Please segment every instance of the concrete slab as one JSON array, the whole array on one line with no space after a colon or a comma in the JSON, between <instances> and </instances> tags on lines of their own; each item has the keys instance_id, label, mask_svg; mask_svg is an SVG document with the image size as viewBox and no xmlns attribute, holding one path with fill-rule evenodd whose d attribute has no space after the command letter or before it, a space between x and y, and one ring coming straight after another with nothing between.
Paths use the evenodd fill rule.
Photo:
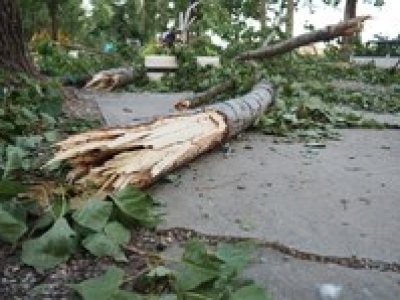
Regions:
<instances>
[{"instance_id":1,"label":"concrete slab","mask_svg":"<svg viewBox=\"0 0 400 300\"><path fill-rule=\"evenodd\" d=\"M258 134L245 134L246 139L231 143L233 152L229 155L217 150L178 172L182 181L177 189L173 184L156 186L153 190L154 195L166 204L166 216L163 228L186 227L213 234L247 236L275 240L299 249L326 255L347 256L354 255L392 261L400 261L400 241L396 238L400 228L400 196L400 131L343 130L343 141L329 141L324 149L307 148L302 144L274 144L274 138ZM188 96L193 93L109 93L85 92L85 97L93 97L98 103L109 125L123 125L141 121L155 116L174 113L173 105L177 99ZM399 117L382 115L382 121L392 117L391 122L400 124Z\"/></svg>"},{"instance_id":2,"label":"concrete slab","mask_svg":"<svg viewBox=\"0 0 400 300\"><path fill-rule=\"evenodd\" d=\"M255 256L250 266L244 273L243 277L254 279L257 284L265 288L271 293L274 300L330 300L334 299L343 300L395 300L399 299L400 291L400 274L392 273L387 273L370 270L357 270L330 264L323 264L295 259L269 249L260 248L255 250ZM183 251L182 247L176 244L171 244L163 254L168 257L177 258L181 257ZM340 292L337 298L322 297L321 290L326 285L334 286L340 288Z\"/></svg>"},{"instance_id":3,"label":"concrete slab","mask_svg":"<svg viewBox=\"0 0 400 300\"><path fill-rule=\"evenodd\" d=\"M97 103L107 125L113 126L116 125L124 125L138 123L151 119L158 116L166 115L179 114L173 107L175 103L179 100L192 96L194 92L168 93L154 93L150 92L136 93L121 93L109 92L111 93L83 90L78 91L80 97L89 98ZM374 119L379 122L388 124L394 126L400 126L400 115L390 114L380 114L361 111L355 111L368 119ZM352 109L343 106L340 110L347 111ZM337 82L336 86L341 86Z\"/></svg>"},{"instance_id":4,"label":"concrete slab","mask_svg":"<svg viewBox=\"0 0 400 300\"><path fill-rule=\"evenodd\" d=\"M278 253L268 250L264 250L259 252L259 259L260 263L252 265L247 271L245 275L256 280L256 282L271 292L274 300L291 300L295 299L304 300L326 300L330 299L347 300L394 300L399 299L400 293L400 275L392 273L383 273L378 271L364 270L356 270L334 265L311 262L292 259ZM322 291L323 287L328 285L340 288L340 292L337 298L331 297L323 297Z\"/></svg>"},{"instance_id":5,"label":"concrete slab","mask_svg":"<svg viewBox=\"0 0 400 300\"><path fill-rule=\"evenodd\" d=\"M258 134L246 134L244 139L230 143L232 152L228 157L221 151L216 150L177 172L180 177L179 184L158 184L150 192L165 205L165 219L162 228L185 227L211 234L256 237L272 241L277 241L301 250L325 255L348 256L354 255L389 261L400 262L400 242L398 235L400 228L400 131L352 130L344 130L343 140L327 142L326 148L320 149L306 147L302 144L274 144L274 138Z\"/></svg>"},{"instance_id":6,"label":"concrete slab","mask_svg":"<svg viewBox=\"0 0 400 300\"><path fill-rule=\"evenodd\" d=\"M125 125L135 123L142 122L156 116L166 115L176 113L173 107L175 102L183 98L193 95L193 92L171 93L152 93L148 92L140 93L110 93L90 91L81 91L79 96L91 98L97 102L107 124L111 126L118 125Z\"/></svg>"},{"instance_id":7,"label":"concrete slab","mask_svg":"<svg viewBox=\"0 0 400 300\"><path fill-rule=\"evenodd\" d=\"M378 113L366 112L359 111L360 114L366 119L371 119L383 124L385 124L391 126L395 128L399 128L400 126L400 114Z\"/></svg>"},{"instance_id":8,"label":"concrete slab","mask_svg":"<svg viewBox=\"0 0 400 300\"><path fill-rule=\"evenodd\" d=\"M358 114L364 118L366 120L376 120L374 121L387 125L392 127L390 128L399 128L400 126L400 114L380 113L371 112L359 110L355 110L345 106L340 106L342 107L337 107L338 110L344 113L354 113Z\"/></svg>"},{"instance_id":9,"label":"concrete slab","mask_svg":"<svg viewBox=\"0 0 400 300\"><path fill-rule=\"evenodd\" d=\"M354 130L344 130L342 141L328 141L326 145L276 144L275 138L255 133L247 133L241 138L220 149L215 150L176 172L176 181L172 183L158 183L149 191L163 204L164 218L163 228L183 227L209 234L260 238L269 241L277 241L300 250L325 255L366 257L377 260L400 262L400 242L398 235L400 228L400 131ZM334 284L343 288L339 299L350 300L400 299L400 274L379 272L370 270L355 270L339 266L298 260L267 249L259 249L257 262L248 270L247 275L270 290L276 300L302 299L306 300L321 299L320 287L325 284ZM178 99L192 93L168 94L139 93L101 93L85 92L84 97L93 97L98 103L109 125L125 125L145 120L154 116L173 113L172 105ZM379 120L400 125L399 116L381 115ZM170 247L167 252L177 252Z\"/></svg>"}]
</instances>

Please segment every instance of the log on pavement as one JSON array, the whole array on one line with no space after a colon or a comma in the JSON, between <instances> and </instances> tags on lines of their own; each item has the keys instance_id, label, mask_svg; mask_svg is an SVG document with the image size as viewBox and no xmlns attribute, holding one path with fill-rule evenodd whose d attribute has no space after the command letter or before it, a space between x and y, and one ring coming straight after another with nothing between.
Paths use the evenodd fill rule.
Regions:
<instances>
[{"instance_id":1,"label":"log on pavement","mask_svg":"<svg viewBox=\"0 0 400 300\"><path fill-rule=\"evenodd\" d=\"M264 80L255 85L252 91L245 95L228 101L209 106L204 111L192 111L184 115L170 116L163 117L147 123L122 127L94 130L72 136L57 144L58 150L54 157L48 164L60 161L68 161L73 168L69 178L78 179L80 183L91 182L105 190L118 190L130 183L142 188L151 184L161 176L197 157L203 153L218 145L230 137L246 129L253 124L255 119L266 110L273 100L273 91L271 85Z\"/></svg>"},{"instance_id":2,"label":"log on pavement","mask_svg":"<svg viewBox=\"0 0 400 300\"><path fill-rule=\"evenodd\" d=\"M85 88L99 90L105 90L110 91L118 87L123 86L130 83L134 81L134 80L138 75L132 67L124 68L117 68L106 70L101 71L92 76L91 80L85 84Z\"/></svg>"}]
</instances>

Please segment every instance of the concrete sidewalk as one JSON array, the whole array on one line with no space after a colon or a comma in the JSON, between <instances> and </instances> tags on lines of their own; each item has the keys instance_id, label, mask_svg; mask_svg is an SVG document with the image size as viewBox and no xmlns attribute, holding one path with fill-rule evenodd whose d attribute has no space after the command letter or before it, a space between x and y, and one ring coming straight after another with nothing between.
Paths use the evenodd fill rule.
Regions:
<instances>
[{"instance_id":1,"label":"concrete sidewalk","mask_svg":"<svg viewBox=\"0 0 400 300\"><path fill-rule=\"evenodd\" d=\"M185 227L208 234L254 237L270 241L277 241L302 251L326 255L350 257L354 255L389 262L400 262L400 131L344 130L342 141L328 141L325 148L307 147L303 144L275 144L273 137L250 133L245 134L240 140L232 142L230 146L232 153L226 155L222 150L216 150L200 158L188 166L176 172L179 178L175 183L157 184L151 192L163 205L165 216L162 228ZM302 299L306 300L319 299L319 287L325 284L335 284L342 288L340 299L396 300L400 298L400 274L366 270L356 270L339 266L295 259L264 248L258 255L260 261L249 269L248 275L273 292L274 299L281 300Z\"/></svg>"},{"instance_id":2,"label":"concrete sidewalk","mask_svg":"<svg viewBox=\"0 0 400 300\"><path fill-rule=\"evenodd\" d=\"M148 92L138 93L109 93L93 91L80 90L79 95L84 98L90 98L96 101L102 113L107 124L111 126L118 125L124 125L142 122L155 117L165 115L174 114L178 113L174 109L174 104L178 101L194 94L193 92L171 93L152 93Z\"/></svg>"},{"instance_id":3,"label":"concrete sidewalk","mask_svg":"<svg viewBox=\"0 0 400 300\"><path fill-rule=\"evenodd\" d=\"M187 227L206 233L263 238L272 241L278 241L302 250L326 255L347 256L353 255L383 260L400 262L400 183L400 131L345 130L341 141L329 141L323 149L307 147L303 144L274 144L274 137L247 133L241 140L232 142L230 146L232 153L227 156L221 151L217 150L200 158L188 166L177 172L180 177L178 184L158 184L152 191L154 196L165 204L165 221L162 228Z\"/></svg>"},{"instance_id":4,"label":"concrete sidewalk","mask_svg":"<svg viewBox=\"0 0 400 300\"><path fill-rule=\"evenodd\" d=\"M275 300L331 300L335 299L342 300L395 300L399 299L400 291L400 274L382 272L374 270L354 269L339 266L331 264L323 264L315 262L295 259L291 257L269 249L257 249L255 255L254 261L246 271L243 277L254 279L257 284L267 289ZM183 249L180 245L174 244L166 250L165 256L177 258L182 255ZM333 286L340 289L339 297L322 297L322 291L325 286Z\"/></svg>"},{"instance_id":5,"label":"concrete sidewalk","mask_svg":"<svg viewBox=\"0 0 400 300\"><path fill-rule=\"evenodd\" d=\"M326 255L351 257L355 256L400 263L400 130L344 130L342 141L327 141L325 145L315 145L275 143L275 138L255 133L245 133L240 139L233 141L222 149L216 149L177 171L174 183L158 183L150 191L163 205L165 216L162 228L184 227L208 234L259 238L269 241L277 241L302 251ZM400 299L400 274L366 270L355 270L343 267L298 260L264 248L259 254L259 263L250 268L248 275L272 291L276 300L296 299L303 300L321 299L317 288L324 284L338 284L343 290L340 299L361 299L392 300ZM172 113L172 104L179 98L189 94L104 94L93 93L85 95L96 99L109 125L124 125L161 114Z\"/></svg>"}]
</instances>

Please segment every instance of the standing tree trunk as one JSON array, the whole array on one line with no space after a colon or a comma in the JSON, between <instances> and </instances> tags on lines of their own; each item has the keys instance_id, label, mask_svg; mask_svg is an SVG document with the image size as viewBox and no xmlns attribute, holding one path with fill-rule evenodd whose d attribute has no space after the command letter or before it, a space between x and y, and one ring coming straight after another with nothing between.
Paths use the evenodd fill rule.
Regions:
<instances>
[{"instance_id":1,"label":"standing tree trunk","mask_svg":"<svg viewBox=\"0 0 400 300\"><path fill-rule=\"evenodd\" d=\"M147 40L147 13L146 0L141 0L141 6L139 10L141 18L140 27L141 27L141 31L143 38L143 40Z\"/></svg>"},{"instance_id":2,"label":"standing tree trunk","mask_svg":"<svg viewBox=\"0 0 400 300\"><path fill-rule=\"evenodd\" d=\"M267 16L266 17L267 11L267 4L268 0L260 0L259 16L260 26L261 24L261 29L263 32L266 28Z\"/></svg>"},{"instance_id":3,"label":"standing tree trunk","mask_svg":"<svg viewBox=\"0 0 400 300\"><path fill-rule=\"evenodd\" d=\"M0 69L2 69L13 72L23 72L37 76L38 74L29 56L24 40L20 10L19 4L19 0L0 0L0 44L1 42L0 51Z\"/></svg>"},{"instance_id":4,"label":"standing tree trunk","mask_svg":"<svg viewBox=\"0 0 400 300\"><path fill-rule=\"evenodd\" d=\"M58 16L59 4L60 4L58 0L48 0L47 2L47 6L50 19L51 33L51 37L53 41L57 41L58 37L58 31L59 27Z\"/></svg>"},{"instance_id":5,"label":"standing tree trunk","mask_svg":"<svg viewBox=\"0 0 400 300\"><path fill-rule=\"evenodd\" d=\"M286 33L288 37L292 37L293 36L294 24L294 11L295 7L294 0L287 0L286 3L287 7L286 24Z\"/></svg>"},{"instance_id":6,"label":"standing tree trunk","mask_svg":"<svg viewBox=\"0 0 400 300\"><path fill-rule=\"evenodd\" d=\"M354 18L356 15L357 1L359 0L346 0L345 8L344 13L344 22L348 21L350 19ZM346 61L350 58L353 39L354 39L354 35L350 35L352 36L344 36L343 39L342 49L343 57Z\"/></svg>"}]
</instances>

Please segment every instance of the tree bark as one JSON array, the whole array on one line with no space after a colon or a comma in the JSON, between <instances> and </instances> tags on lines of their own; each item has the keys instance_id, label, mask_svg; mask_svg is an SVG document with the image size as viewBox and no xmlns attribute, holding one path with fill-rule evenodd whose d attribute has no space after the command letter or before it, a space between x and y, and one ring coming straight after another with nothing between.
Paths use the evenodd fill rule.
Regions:
<instances>
[{"instance_id":1,"label":"tree bark","mask_svg":"<svg viewBox=\"0 0 400 300\"><path fill-rule=\"evenodd\" d=\"M262 59L285 53L302 46L321 41L328 41L341 36L351 36L362 30L362 26L364 21L370 18L370 16L360 16L337 24L328 26L324 28L310 33L306 33L268 46L264 46L258 49L247 51L238 55L236 59L242 61L256 59Z\"/></svg>"},{"instance_id":2,"label":"tree bark","mask_svg":"<svg viewBox=\"0 0 400 300\"><path fill-rule=\"evenodd\" d=\"M121 67L123 68L118 68L101 71L92 76L92 78L86 83L85 88L99 90L103 90L110 91L118 87L123 86L130 83L134 81L135 77L139 75L132 67L125 67L127 68Z\"/></svg>"},{"instance_id":3,"label":"tree bark","mask_svg":"<svg viewBox=\"0 0 400 300\"><path fill-rule=\"evenodd\" d=\"M175 109L180 111L183 110L192 109L206 104L214 100L219 95L235 88L235 85L237 81L234 77L230 79L222 82L218 84L213 86L206 90L202 92L198 93L187 99L180 100L174 105ZM258 66L255 62L249 62L254 65L254 71L251 82L252 86L258 82L262 79L262 74L257 70Z\"/></svg>"},{"instance_id":4,"label":"tree bark","mask_svg":"<svg viewBox=\"0 0 400 300\"><path fill-rule=\"evenodd\" d=\"M293 36L294 22L294 11L295 7L294 0L287 0L286 3L287 7L286 22L286 33L288 37L292 37Z\"/></svg>"},{"instance_id":5,"label":"tree bark","mask_svg":"<svg viewBox=\"0 0 400 300\"><path fill-rule=\"evenodd\" d=\"M207 107L203 110L182 115L163 117L148 123L122 127L95 130L72 136L57 144L59 150L49 164L59 161L69 161L73 168L69 178L81 177L80 183L91 182L105 190L118 190L130 183L142 188L151 184L159 178L174 169L192 160L252 125L255 119L266 110L273 100L273 90L269 83L262 81L254 86L252 91L246 95Z\"/></svg>"},{"instance_id":6,"label":"tree bark","mask_svg":"<svg viewBox=\"0 0 400 300\"><path fill-rule=\"evenodd\" d=\"M38 73L33 64L27 50L24 39L20 9L18 0L1 0L0 5L0 68L12 72L24 72L31 75L38 76Z\"/></svg>"},{"instance_id":7,"label":"tree bark","mask_svg":"<svg viewBox=\"0 0 400 300\"><path fill-rule=\"evenodd\" d=\"M217 96L229 90L233 89L235 85L235 79L230 79L210 88L203 92L195 94L191 98L178 101L174 106L178 110L184 110L196 107L205 104L213 99Z\"/></svg>"},{"instance_id":8,"label":"tree bark","mask_svg":"<svg viewBox=\"0 0 400 300\"><path fill-rule=\"evenodd\" d=\"M50 26L51 38L53 41L57 41L58 39L58 34L59 24L58 19L59 1L57 0L48 0L47 2L47 6L50 19Z\"/></svg>"},{"instance_id":9,"label":"tree bark","mask_svg":"<svg viewBox=\"0 0 400 300\"><path fill-rule=\"evenodd\" d=\"M356 17L357 0L346 0L345 8L344 13L344 22ZM349 36L344 36L343 39L342 50L344 58L347 60L349 59L351 52L351 46L354 38L354 34Z\"/></svg>"},{"instance_id":10,"label":"tree bark","mask_svg":"<svg viewBox=\"0 0 400 300\"><path fill-rule=\"evenodd\" d=\"M259 13L259 18L261 29L263 32L266 28L267 16L267 4L268 0L260 0L259 6L260 4Z\"/></svg>"}]
</instances>

